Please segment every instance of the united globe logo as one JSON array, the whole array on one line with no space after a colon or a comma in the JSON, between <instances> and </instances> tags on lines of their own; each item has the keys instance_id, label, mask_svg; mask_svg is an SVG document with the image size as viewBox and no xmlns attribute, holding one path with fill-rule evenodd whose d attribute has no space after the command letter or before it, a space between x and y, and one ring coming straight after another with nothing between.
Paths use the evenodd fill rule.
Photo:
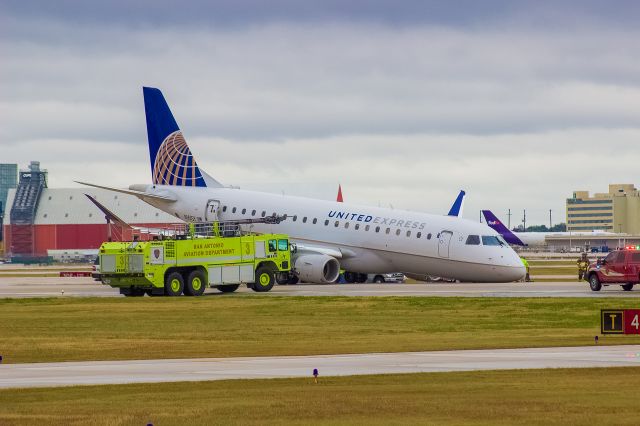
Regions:
<instances>
[{"instance_id":1,"label":"united globe logo","mask_svg":"<svg viewBox=\"0 0 640 426\"><path fill-rule=\"evenodd\" d=\"M157 152L153 169L153 180L154 184L179 186L205 186L204 180L201 174L190 150L180 130L172 133L166 137Z\"/></svg>"}]
</instances>

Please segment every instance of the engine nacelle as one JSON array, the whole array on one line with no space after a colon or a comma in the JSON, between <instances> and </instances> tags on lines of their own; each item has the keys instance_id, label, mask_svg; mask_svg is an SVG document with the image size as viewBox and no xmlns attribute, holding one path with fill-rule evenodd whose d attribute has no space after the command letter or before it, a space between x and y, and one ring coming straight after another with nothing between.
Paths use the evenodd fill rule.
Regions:
<instances>
[{"instance_id":1,"label":"engine nacelle","mask_svg":"<svg viewBox=\"0 0 640 426\"><path fill-rule=\"evenodd\" d=\"M294 268L301 281L315 283L333 283L338 278L340 271L340 264L336 258L322 254L310 254L306 255L301 255L294 260Z\"/></svg>"}]
</instances>

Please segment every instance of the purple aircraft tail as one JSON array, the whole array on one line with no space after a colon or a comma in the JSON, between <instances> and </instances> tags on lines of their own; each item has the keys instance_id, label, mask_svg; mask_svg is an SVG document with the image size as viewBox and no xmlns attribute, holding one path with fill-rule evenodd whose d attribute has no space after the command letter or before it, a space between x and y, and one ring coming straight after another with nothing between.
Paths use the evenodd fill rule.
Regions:
<instances>
[{"instance_id":1,"label":"purple aircraft tail","mask_svg":"<svg viewBox=\"0 0 640 426\"><path fill-rule=\"evenodd\" d=\"M491 211L487 210L482 210L482 213L485 218L487 224L493 229L501 235L509 244L513 245L526 246L526 244L504 225Z\"/></svg>"}]
</instances>

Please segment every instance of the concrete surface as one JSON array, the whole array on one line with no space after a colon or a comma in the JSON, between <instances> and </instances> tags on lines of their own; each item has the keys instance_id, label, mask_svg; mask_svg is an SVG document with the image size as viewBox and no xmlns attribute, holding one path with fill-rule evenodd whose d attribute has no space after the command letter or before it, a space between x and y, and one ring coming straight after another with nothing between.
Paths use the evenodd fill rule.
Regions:
<instances>
[{"instance_id":1,"label":"concrete surface","mask_svg":"<svg viewBox=\"0 0 640 426\"><path fill-rule=\"evenodd\" d=\"M640 286L629 292L623 291L620 286L605 287L599 292L592 292L585 281L559 282L505 283L490 284L466 283L451 284L441 283L401 284L348 284L314 285L304 284L298 285L276 286L268 293L260 293L261 296L425 296L452 297L456 296L479 297L640 297ZM0 298L49 297L63 297L62 290L64 290L64 297L121 297L117 290L94 281L90 278L30 277L0 277ZM206 295L210 297L214 296L227 297L214 289L208 289ZM246 294L257 294L242 285L237 293Z\"/></svg>"},{"instance_id":2,"label":"concrete surface","mask_svg":"<svg viewBox=\"0 0 640 426\"><path fill-rule=\"evenodd\" d=\"M204 359L120 361L13 364L0 365L0 388L27 387L41 387L187 381L204 381L215 380L299 377L310 377L314 368L318 369L321 376L335 376L377 374L522 369L640 366L640 345L628 346L605 346L516 349L363 354L289 357L216 358Z\"/></svg>"}]
</instances>

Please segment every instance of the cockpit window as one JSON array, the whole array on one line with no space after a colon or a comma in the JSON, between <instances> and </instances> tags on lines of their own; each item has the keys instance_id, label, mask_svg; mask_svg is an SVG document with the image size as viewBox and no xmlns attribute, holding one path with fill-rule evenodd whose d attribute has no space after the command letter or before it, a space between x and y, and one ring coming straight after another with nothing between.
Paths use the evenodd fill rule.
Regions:
<instances>
[{"instance_id":1,"label":"cockpit window","mask_svg":"<svg viewBox=\"0 0 640 426\"><path fill-rule=\"evenodd\" d=\"M467 245L480 245L480 237L477 235L470 235L467 237L466 244Z\"/></svg>"},{"instance_id":2,"label":"cockpit window","mask_svg":"<svg viewBox=\"0 0 640 426\"><path fill-rule=\"evenodd\" d=\"M497 236L482 236L482 244L486 246L502 246L503 244Z\"/></svg>"}]
</instances>

